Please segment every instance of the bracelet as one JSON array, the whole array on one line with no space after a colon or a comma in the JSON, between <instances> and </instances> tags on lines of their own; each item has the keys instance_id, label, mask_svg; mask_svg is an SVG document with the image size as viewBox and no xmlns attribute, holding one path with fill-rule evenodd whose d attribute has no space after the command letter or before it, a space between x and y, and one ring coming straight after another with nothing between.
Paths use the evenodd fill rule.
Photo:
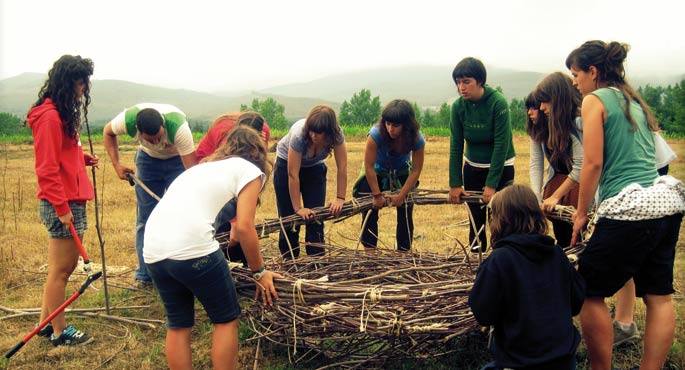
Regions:
<instances>
[{"instance_id":1,"label":"bracelet","mask_svg":"<svg viewBox=\"0 0 685 370\"><path fill-rule=\"evenodd\" d=\"M255 272L255 271L252 272L252 276L254 280L260 280L263 275L264 275L265 271L265 267L262 265L259 270Z\"/></svg>"},{"instance_id":2,"label":"bracelet","mask_svg":"<svg viewBox=\"0 0 685 370\"><path fill-rule=\"evenodd\" d=\"M343 196L338 196L335 198L345 201L345 197Z\"/></svg>"}]
</instances>

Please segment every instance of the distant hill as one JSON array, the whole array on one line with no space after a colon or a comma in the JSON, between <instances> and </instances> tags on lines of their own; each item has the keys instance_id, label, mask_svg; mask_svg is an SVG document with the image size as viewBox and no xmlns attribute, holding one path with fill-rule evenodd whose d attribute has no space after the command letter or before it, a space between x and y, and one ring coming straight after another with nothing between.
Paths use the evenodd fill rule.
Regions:
<instances>
[{"instance_id":1,"label":"distant hill","mask_svg":"<svg viewBox=\"0 0 685 370\"><path fill-rule=\"evenodd\" d=\"M451 79L451 75L454 65L439 66L416 65L412 66L378 68L334 75L303 83L289 84L261 90L258 92L285 96L314 97L339 102L350 99L352 94L364 88L370 89L373 96L379 95L384 102L397 98L402 98L417 102L421 106L437 106L445 102L452 102L457 96L456 88ZM487 66L487 83L492 86L501 86L507 99L525 97L547 73L521 71ZM683 79L683 73L677 75L637 76L630 81L637 87L648 83L652 85L666 85L676 83Z\"/></svg>"},{"instance_id":2,"label":"distant hill","mask_svg":"<svg viewBox=\"0 0 685 370\"><path fill-rule=\"evenodd\" d=\"M94 80L91 93L92 101L88 117L95 124L104 124L124 108L140 102L161 102L176 105L188 114L190 119L208 121L222 113L238 110L241 104L249 105L254 98L272 97L285 106L285 116L292 120L305 116L311 107L317 104L328 104L338 111L341 103L351 98L352 94L364 88L370 89L373 95L379 95L384 102L397 98L407 99L424 107L438 106L444 102L450 102L457 97L456 88L451 79L452 66L436 66L419 65L413 66L380 68L333 75L308 82L278 86L240 95L223 92L208 93L182 89L170 89L118 80ZM35 100L46 75L35 73L25 73L14 77L0 80L0 111L12 113L23 117L29 107ZM488 66L488 85L501 86L508 99L525 97L543 77L543 73L518 71ZM640 76L630 81L637 86L649 83L653 85L665 85L678 82L684 78L684 74L656 76Z\"/></svg>"},{"instance_id":3,"label":"distant hill","mask_svg":"<svg viewBox=\"0 0 685 370\"><path fill-rule=\"evenodd\" d=\"M373 95L380 95L382 102L397 98L402 98L417 102L420 106L438 106L444 102L451 101L457 97L456 89L451 77L453 66L431 66L422 65L373 69L329 76L305 83L289 84L261 90L258 92L288 96L309 97L315 96L328 100L340 102L350 99L353 93L365 88L370 89ZM526 72L497 68L488 68L487 83L492 86L501 86L505 94L508 98L525 96L545 74L535 72Z\"/></svg>"},{"instance_id":4,"label":"distant hill","mask_svg":"<svg viewBox=\"0 0 685 370\"><path fill-rule=\"evenodd\" d=\"M292 119L305 116L311 107L321 103L330 105L335 109L339 109L339 104L316 98L297 98L258 93L253 93L235 97L225 97L212 94L182 89L170 89L117 80L94 80L91 92L92 102L89 111L89 119L96 124L103 124L112 118L124 108L140 102L161 102L176 105L186 113L190 119L201 120L210 120L222 113L239 109L241 104L249 105L254 98L262 99L271 96L286 107L285 115ZM38 92L47 75L34 73L25 73L20 75L0 81L0 111L12 113L21 117L25 115L28 108L36 99Z\"/></svg>"}]
</instances>

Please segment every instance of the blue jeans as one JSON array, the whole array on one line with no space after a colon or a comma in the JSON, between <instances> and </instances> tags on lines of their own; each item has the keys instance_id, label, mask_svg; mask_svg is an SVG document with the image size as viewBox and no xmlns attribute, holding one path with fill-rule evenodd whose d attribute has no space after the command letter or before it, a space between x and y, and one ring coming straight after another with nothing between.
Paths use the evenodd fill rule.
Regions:
<instances>
[{"instance_id":1,"label":"blue jeans","mask_svg":"<svg viewBox=\"0 0 685 370\"><path fill-rule=\"evenodd\" d=\"M135 162L136 166L136 173L140 180L153 192L160 198L176 177L184 171L184 166L179 155L165 160L154 158L150 156L141 150L137 150ZM135 273L135 279L141 281L150 282L152 281L143 259L143 249L145 226L147 219L158 202L138 186L135 186L137 205L136 236L135 244L138 261L138 267Z\"/></svg>"}]
</instances>

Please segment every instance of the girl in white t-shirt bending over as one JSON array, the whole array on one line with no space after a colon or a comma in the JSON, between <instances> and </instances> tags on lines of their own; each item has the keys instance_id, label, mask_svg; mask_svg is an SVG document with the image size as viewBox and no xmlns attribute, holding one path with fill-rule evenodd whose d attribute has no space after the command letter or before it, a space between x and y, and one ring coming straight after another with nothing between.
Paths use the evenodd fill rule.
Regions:
<instances>
[{"instance_id":1,"label":"girl in white t-shirt bending over","mask_svg":"<svg viewBox=\"0 0 685 370\"><path fill-rule=\"evenodd\" d=\"M236 368L238 356L238 317L240 313L236 291L224 256L214 238L213 223L222 206L237 196L237 212L236 233L258 285L257 298L261 297L270 306L277 295L273 282L279 275L264 269L264 262L259 250L258 239L254 224L255 210L259 196L270 171L270 165L262 138L256 131L247 127L237 127L227 135L226 141L203 163L186 170L173 182L149 217L146 228L143 255L145 263L150 272L153 282L163 301L167 317L166 355L170 369L188 369L192 367L190 339L194 318L194 297L200 301L214 326L211 355L214 368Z\"/></svg>"}]
</instances>

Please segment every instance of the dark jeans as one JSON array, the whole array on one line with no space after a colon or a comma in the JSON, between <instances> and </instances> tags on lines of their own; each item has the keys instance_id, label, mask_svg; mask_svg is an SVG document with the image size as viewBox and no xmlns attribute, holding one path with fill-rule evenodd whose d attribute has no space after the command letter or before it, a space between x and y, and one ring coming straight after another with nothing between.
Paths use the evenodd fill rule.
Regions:
<instances>
[{"instance_id":1,"label":"dark jeans","mask_svg":"<svg viewBox=\"0 0 685 370\"><path fill-rule=\"evenodd\" d=\"M401 251L408 251L411 247L414 227L413 222L413 205L404 203L401 207L397 207L397 221L396 230L397 248ZM365 228L362 233L361 241L364 246L374 248L377 246L378 227L378 209L373 209L362 214L362 224L370 211ZM357 191L360 193L371 193L370 187L366 178L364 176L357 185ZM408 175L397 177L402 185L406 182ZM379 185L388 182L383 182L379 175L378 180ZM391 190L381 187L381 191Z\"/></svg>"},{"instance_id":2,"label":"dark jeans","mask_svg":"<svg viewBox=\"0 0 685 370\"><path fill-rule=\"evenodd\" d=\"M303 207L308 208L322 207L325 203L327 167L323 163L310 167L300 168L299 177ZM279 217L285 217L295 214L289 192L287 166L287 161L278 157L274 167L274 179L273 179ZM299 245L299 226L292 229L286 228L286 232L281 231L279 235L279 249L283 258L290 259L299 257L300 250ZM310 222L306 224L305 243L324 243L324 224L319 222ZM321 247L306 244L307 255L322 255L325 250ZM292 252L288 244L289 240L292 247Z\"/></svg>"},{"instance_id":3,"label":"dark jeans","mask_svg":"<svg viewBox=\"0 0 685 370\"><path fill-rule=\"evenodd\" d=\"M160 198L176 177L184 171L184 166L179 156L175 156L165 160L154 158L150 156L141 150L138 150L135 161L136 165L136 173L140 180L153 192ZM158 202L138 186L135 186L137 205L136 234L136 239L135 243L138 260L138 268L135 273L135 280L151 282L151 278L148 273L142 254L143 249L145 226L146 222L152 211Z\"/></svg>"},{"instance_id":4,"label":"dark jeans","mask_svg":"<svg viewBox=\"0 0 685 370\"><path fill-rule=\"evenodd\" d=\"M477 168L465 163L463 167L464 190L469 191L483 191L487 177L489 172L489 168ZM485 224L487 216L485 206L480 204L470 204L469 202L468 206L473 217L476 230L471 227L469 234L469 242L472 243L476 236L476 232ZM504 166L502 172L501 178L496 190L498 191L509 185L513 184L514 177L515 173L514 166ZM479 243L483 252L487 249L487 243L485 227L479 235Z\"/></svg>"}]
</instances>

